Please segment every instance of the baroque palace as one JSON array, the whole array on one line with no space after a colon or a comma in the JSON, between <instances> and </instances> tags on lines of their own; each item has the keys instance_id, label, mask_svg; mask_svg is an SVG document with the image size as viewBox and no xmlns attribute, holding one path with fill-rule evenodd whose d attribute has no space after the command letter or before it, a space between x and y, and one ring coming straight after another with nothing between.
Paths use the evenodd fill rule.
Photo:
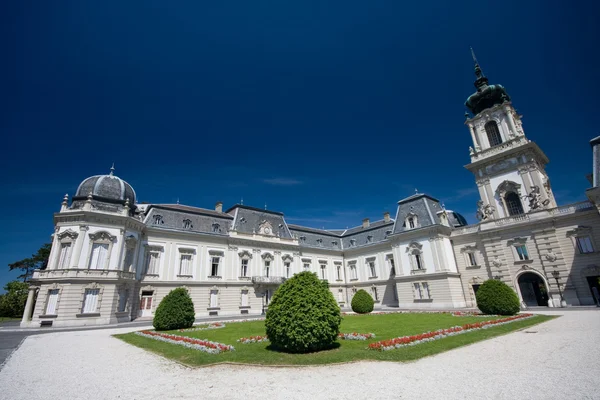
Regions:
<instances>
[{"instance_id":1,"label":"baroque palace","mask_svg":"<svg viewBox=\"0 0 600 400\"><path fill-rule=\"evenodd\" d=\"M59 212L54 215L55 230L48 269L35 270L21 327L109 324L152 316L163 297L175 287L186 287L194 303L197 316L263 314L277 286L298 271L312 271L327 282L340 307L348 307L355 292L361 288L370 292L377 305L410 309L439 309L476 307L475 292L486 279L500 279L516 290L523 308L594 305L593 287L599 289L600 267L600 137L591 141L594 157L593 187L586 192L590 201L557 206L545 169L548 159L542 150L527 138L507 91L500 85L490 85L475 60L476 92L467 99L466 125L471 135L470 163L465 167L473 173L480 195L477 224L467 226L464 217L443 207L435 197L418 193L399 201L394 217L387 213L378 221L363 220L359 227L337 230L315 229L286 223L284 214L238 204L224 210L220 202L212 210L176 204L137 204L134 188L113 173L85 178L70 201L66 195Z\"/></svg>"}]
</instances>

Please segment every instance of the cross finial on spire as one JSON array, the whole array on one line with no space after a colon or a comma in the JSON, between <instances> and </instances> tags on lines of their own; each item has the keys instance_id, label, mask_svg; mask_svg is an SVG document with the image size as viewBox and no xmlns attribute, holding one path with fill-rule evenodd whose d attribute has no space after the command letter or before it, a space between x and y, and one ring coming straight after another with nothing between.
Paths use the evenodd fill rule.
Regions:
<instances>
[{"instance_id":1,"label":"cross finial on spire","mask_svg":"<svg viewBox=\"0 0 600 400\"><path fill-rule=\"evenodd\" d=\"M241 201L240 204L243 205L243 197L241 197Z\"/></svg>"},{"instance_id":2,"label":"cross finial on spire","mask_svg":"<svg viewBox=\"0 0 600 400\"><path fill-rule=\"evenodd\" d=\"M415 194L418 194L418 191L416 187L415 190Z\"/></svg>"},{"instance_id":3,"label":"cross finial on spire","mask_svg":"<svg viewBox=\"0 0 600 400\"><path fill-rule=\"evenodd\" d=\"M177 203L175 204L180 204L179 200L179 196L177 199Z\"/></svg>"},{"instance_id":4,"label":"cross finial on spire","mask_svg":"<svg viewBox=\"0 0 600 400\"><path fill-rule=\"evenodd\" d=\"M264 209L267 210L267 204L265 203Z\"/></svg>"},{"instance_id":5,"label":"cross finial on spire","mask_svg":"<svg viewBox=\"0 0 600 400\"><path fill-rule=\"evenodd\" d=\"M478 62L475 55L474 51L472 47L470 47L471 54L474 62L476 64L478 64Z\"/></svg>"},{"instance_id":6,"label":"cross finial on spire","mask_svg":"<svg viewBox=\"0 0 600 400\"><path fill-rule=\"evenodd\" d=\"M113 176L114 174L115 169L114 164L114 162L113 162L111 167L110 170L110 176Z\"/></svg>"}]
</instances>

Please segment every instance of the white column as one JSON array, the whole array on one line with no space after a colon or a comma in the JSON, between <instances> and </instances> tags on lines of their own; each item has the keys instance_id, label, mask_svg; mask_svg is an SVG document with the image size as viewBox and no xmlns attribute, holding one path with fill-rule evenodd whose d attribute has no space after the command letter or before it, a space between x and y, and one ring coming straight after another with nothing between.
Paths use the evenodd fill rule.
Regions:
<instances>
[{"instance_id":1,"label":"white column","mask_svg":"<svg viewBox=\"0 0 600 400\"><path fill-rule=\"evenodd\" d=\"M77 238L75 244L69 268L83 268L80 264L80 260L83 243L85 239L85 234L88 230L88 226L82 224L79 228L79 233Z\"/></svg>"},{"instance_id":2,"label":"white column","mask_svg":"<svg viewBox=\"0 0 600 400\"><path fill-rule=\"evenodd\" d=\"M32 312L34 295L37 288L32 286L29 287L28 295L21 323L22 326L27 324L30 320Z\"/></svg>"},{"instance_id":3,"label":"white column","mask_svg":"<svg viewBox=\"0 0 600 400\"><path fill-rule=\"evenodd\" d=\"M57 236L58 236L59 228L57 227L54 234L52 235L53 241L49 258L50 261L48 266L47 267L48 270L55 269L57 268L58 261L60 256L60 245L59 247L60 242Z\"/></svg>"},{"instance_id":4,"label":"white column","mask_svg":"<svg viewBox=\"0 0 600 400\"><path fill-rule=\"evenodd\" d=\"M505 113L507 118L510 129L513 133L514 137L518 135L515 124L513 119L512 114L509 107L506 107L505 109Z\"/></svg>"},{"instance_id":5,"label":"white column","mask_svg":"<svg viewBox=\"0 0 600 400\"><path fill-rule=\"evenodd\" d=\"M123 255L125 243L125 236L126 232L125 229L121 229L119 238L120 242L117 259L117 264L115 269L118 270L122 270L122 264L124 255Z\"/></svg>"}]
</instances>

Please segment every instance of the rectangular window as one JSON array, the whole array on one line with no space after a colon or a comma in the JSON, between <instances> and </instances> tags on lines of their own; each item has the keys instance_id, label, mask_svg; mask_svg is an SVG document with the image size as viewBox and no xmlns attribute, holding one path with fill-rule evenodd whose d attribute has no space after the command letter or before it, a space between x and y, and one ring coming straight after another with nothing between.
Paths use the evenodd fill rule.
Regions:
<instances>
[{"instance_id":1,"label":"rectangular window","mask_svg":"<svg viewBox=\"0 0 600 400\"><path fill-rule=\"evenodd\" d=\"M248 271L248 264L249 260L247 259L242 259L241 262L241 267L240 276L243 277L247 277Z\"/></svg>"},{"instance_id":2,"label":"rectangular window","mask_svg":"<svg viewBox=\"0 0 600 400\"><path fill-rule=\"evenodd\" d=\"M129 291L128 289L124 289L119 292L119 299L118 312L124 312L126 309L127 303L129 296Z\"/></svg>"},{"instance_id":3,"label":"rectangular window","mask_svg":"<svg viewBox=\"0 0 600 400\"><path fill-rule=\"evenodd\" d=\"M304 271L309 271L310 269L310 264L308 263L304 263L303 265Z\"/></svg>"},{"instance_id":4,"label":"rectangular window","mask_svg":"<svg viewBox=\"0 0 600 400\"><path fill-rule=\"evenodd\" d=\"M219 273L219 269L220 257L214 256L211 259L211 276L216 277L217 277Z\"/></svg>"},{"instance_id":5,"label":"rectangular window","mask_svg":"<svg viewBox=\"0 0 600 400\"><path fill-rule=\"evenodd\" d=\"M350 267L351 277L352 279L356 280L358 279L357 274L357 270L355 265L351 265Z\"/></svg>"},{"instance_id":6,"label":"rectangular window","mask_svg":"<svg viewBox=\"0 0 600 400\"><path fill-rule=\"evenodd\" d=\"M526 245L518 245L520 246L515 246L515 247L519 260L523 261L524 260L529 260L529 258L527 250Z\"/></svg>"},{"instance_id":7,"label":"rectangular window","mask_svg":"<svg viewBox=\"0 0 600 400\"><path fill-rule=\"evenodd\" d=\"M192 254L187 253L183 253L182 255L181 253L180 264L180 270L179 275L187 276L191 276L192 274Z\"/></svg>"},{"instance_id":8,"label":"rectangular window","mask_svg":"<svg viewBox=\"0 0 600 400\"><path fill-rule=\"evenodd\" d=\"M146 274L151 275L158 275L158 271L160 258L160 252L158 251L152 251L148 253L148 255L146 263Z\"/></svg>"},{"instance_id":9,"label":"rectangular window","mask_svg":"<svg viewBox=\"0 0 600 400\"><path fill-rule=\"evenodd\" d=\"M60 269L67 269L69 265L71 253L71 244L70 242L68 243L62 243L61 246L60 251L59 260L57 268Z\"/></svg>"},{"instance_id":10,"label":"rectangular window","mask_svg":"<svg viewBox=\"0 0 600 400\"><path fill-rule=\"evenodd\" d=\"M248 290L242 290L241 295L241 306L244 307L248 307L249 305Z\"/></svg>"},{"instance_id":11,"label":"rectangular window","mask_svg":"<svg viewBox=\"0 0 600 400\"><path fill-rule=\"evenodd\" d=\"M477 265L476 261L475 254L471 252L467 253L467 254L469 265L470 266L475 266Z\"/></svg>"},{"instance_id":12,"label":"rectangular window","mask_svg":"<svg viewBox=\"0 0 600 400\"><path fill-rule=\"evenodd\" d=\"M99 289L86 289L84 295L84 302L82 310L82 313L96 313L98 304Z\"/></svg>"},{"instance_id":13,"label":"rectangular window","mask_svg":"<svg viewBox=\"0 0 600 400\"><path fill-rule=\"evenodd\" d=\"M92 250L90 260L89 269L104 269L107 258L109 244L102 244L96 243L92 245Z\"/></svg>"},{"instance_id":14,"label":"rectangular window","mask_svg":"<svg viewBox=\"0 0 600 400\"><path fill-rule=\"evenodd\" d=\"M376 277L375 262L373 261L371 261L368 263L370 276L372 278Z\"/></svg>"},{"instance_id":15,"label":"rectangular window","mask_svg":"<svg viewBox=\"0 0 600 400\"><path fill-rule=\"evenodd\" d=\"M127 272L129 271L133 271L133 266L134 248L129 247L126 249L126 253L123 266L123 271Z\"/></svg>"},{"instance_id":16,"label":"rectangular window","mask_svg":"<svg viewBox=\"0 0 600 400\"><path fill-rule=\"evenodd\" d=\"M395 276L396 275L395 266L395 262L393 258L389 258L390 266L391 266L390 273L391 276Z\"/></svg>"},{"instance_id":17,"label":"rectangular window","mask_svg":"<svg viewBox=\"0 0 600 400\"><path fill-rule=\"evenodd\" d=\"M265 290L265 305L268 305L270 301L270 290L266 289L268 290Z\"/></svg>"},{"instance_id":18,"label":"rectangular window","mask_svg":"<svg viewBox=\"0 0 600 400\"><path fill-rule=\"evenodd\" d=\"M210 293L210 306L211 308L215 308L218 307L218 291L216 290L211 290Z\"/></svg>"},{"instance_id":19,"label":"rectangular window","mask_svg":"<svg viewBox=\"0 0 600 400\"><path fill-rule=\"evenodd\" d=\"M56 309L58 300L59 290L60 289L53 289L48 291L48 294L46 310L45 314L48 315L56 315Z\"/></svg>"},{"instance_id":20,"label":"rectangular window","mask_svg":"<svg viewBox=\"0 0 600 400\"><path fill-rule=\"evenodd\" d=\"M378 292L377 287L373 287L372 289L373 295L374 300L376 301L380 300L378 298Z\"/></svg>"},{"instance_id":21,"label":"rectangular window","mask_svg":"<svg viewBox=\"0 0 600 400\"><path fill-rule=\"evenodd\" d=\"M265 261L265 277L269 277L270 275L270 261Z\"/></svg>"},{"instance_id":22,"label":"rectangular window","mask_svg":"<svg viewBox=\"0 0 600 400\"><path fill-rule=\"evenodd\" d=\"M290 263L288 262L287 262L284 264L286 273L286 278L289 278L290 277L291 267Z\"/></svg>"},{"instance_id":23,"label":"rectangular window","mask_svg":"<svg viewBox=\"0 0 600 400\"><path fill-rule=\"evenodd\" d=\"M422 261L421 256L420 254L415 254L414 257L416 266L419 270L423 269L423 265Z\"/></svg>"},{"instance_id":24,"label":"rectangular window","mask_svg":"<svg viewBox=\"0 0 600 400\"><path fill-rule=\"evenodd\" d=\"M326 265L322 264L321 267L321 279L325 280L326 278Z\"/></svg>"},{"instance_id":25,"label":"rectangular window","mask_svg":"<svg viewBox=\"0 0 600 400\"><path fill-rule=\"evenodd\" d=\"M414 283L414 287L415 299L417 299L419 300L423 298L422 296L421 287L420 283Z\"/></svg>"},{"instance_id":26,"label":"rectangular window","mask_svg":"<svg viewBox=\"0 0 600 400\"><path fill-rule=\"evenodd\" d=\"M422 289L423 299L429 299L430 297L429 289L428 284L429 283L424 282L422 284L421 282Z\"/></svg>"},{"instance_id":27,"label":"rectangular window","mask_svg":"<svg viewBox=\"0 0 600 400\"><path fill-rule=\"evenodd\" d=\"M338 265L336 269L337 271L337 280L340 281L342 280L341 275L341 265Z\"/></svg>"},{"instance_id":28,"label":"rectangular window","mask_svg":"<svg viewBox=\"0 0 600 400\"><path fill-rule=\"evenodd\" d=\"M592 244L591 237L589 236L578 236L580 237L576 237L576 241L579 252L581 254L593 253L594 251Z\"/></svg>"},{"instance_id":29,"label":"rectangular window","mask_svg":"<svg viewBox=\"0 0 600 400\"><path fill-rule=\"evenodd\" d=\"M343 290L339 290L338 293L338 302L341 302L339 303L343 302Z\"/></svg>"}]
</instances>

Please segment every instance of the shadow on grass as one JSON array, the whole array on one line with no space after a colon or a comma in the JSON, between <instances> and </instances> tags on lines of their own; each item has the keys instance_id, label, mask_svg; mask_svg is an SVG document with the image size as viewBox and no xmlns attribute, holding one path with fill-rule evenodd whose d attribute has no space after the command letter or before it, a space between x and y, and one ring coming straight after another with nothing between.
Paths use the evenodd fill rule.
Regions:
<instances>
[{"instance_id":1,"label":"shadow on grass","mask_svg":"<svg viewBox=\"0 0 600 400\"><path fill-rule=\"evenodd\" d=\"M276 346L275 344L270 344L265 347L265 351L266 350L279 353L294 354L308 354L319 353L321 352L335 350L341 347L341 345L339 342L335 342L330 345L317 350L303 351L305 352L297 351L291 351L288 349Z\"/></svg>"}]
</instances>

